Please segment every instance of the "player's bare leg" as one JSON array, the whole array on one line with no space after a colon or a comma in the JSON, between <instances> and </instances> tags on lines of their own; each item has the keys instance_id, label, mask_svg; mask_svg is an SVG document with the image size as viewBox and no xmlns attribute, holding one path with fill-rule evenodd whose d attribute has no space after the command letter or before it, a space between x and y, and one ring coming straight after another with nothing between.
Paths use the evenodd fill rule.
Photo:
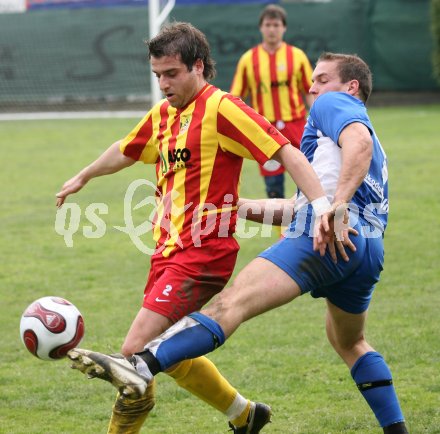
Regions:
<instances>
[{"instance_id":1,"label":"player's bare leg","mask_svg":"<svg viewBox=\"0 0 440 434\"><path fill-rule=\"evenodd\" d=\"M408 434L393 383L391 373L383 357L371 347L365 339L364 330L367 312L357 314L347 313L327 300L327 314L326 327L328 339L334 348L350 369L353 378L359 390L376 416L385 434Z\"/></svg>"},{"instance_id":2,"label":"player's bare leg","mask_svg":"<svg viewBox=\"0 0 440 434\"><path fill-rule=\"evenodd\" d=\"M185 359L191 359L209 353L222 344L238 327L241 323L253 317L287 303L300 295L300 289L294 280L285 272L268 260L261 258L256 258L239 273L232 286L222 291L207 308L198 313L190 314L179 321L163 334L148 344L145 351L137 354L145 361L153 375L166 370L175 364Z\"/></svg>"},{"instance_id":3,"label":"player's bare leg","mask_svg":"<svg viewBox=\"0 0 440 434\"><path fill-rule=\"evenodd\" d=\"M294 280L285 272L268 260L258 257L246 266L238 275L231 286L225 289L215 297L213 302L200 312L204 315L210 317L220 325L226 337L230 336L242 323L252 318L289 302L301 294L300 289Z\"/></svg>"},{"instance_id":4,"label":"player's bare leg","mask_svg":"<svg viewBox=\"0 0 440 434\"><path fill-rule=\"evenodd\" d=\"M137 355L127 357L126 360L134 366L129 366L120 355L108 355L81 349L76 349L68 355L73 362L73 368L78 369L91 378L101 378L113 384L120 392L113 408L113 412L108 431L111 434L134 434L139 432L149 412L154 405L154 397L153 388L148 386L145 390L142 380L150 384L152 377L145 362ZM243 397L224 379L215 366L207 359L203 357L197 359L197 364L188 364L189 360L176 365L173 372L169 374L175 379L178 384L226 415L234 423L233 430L238 433L248 432L246 427L253 427L251 432L257 432L270 421L270 407L262 403L254 403L247 400ZM136 318L128 334L122 350L129 353L137 349L135 342L142 341L137 337L139 331L146 330L144 314L147 309L143 309ZM136 375L136 369L142 372L140 380ZM202 384L199 380L201 375L205 380ZM179 373L185 372L184 379ZM191 365L190 370L186 367Z\"/></svg>"}]
</instances>

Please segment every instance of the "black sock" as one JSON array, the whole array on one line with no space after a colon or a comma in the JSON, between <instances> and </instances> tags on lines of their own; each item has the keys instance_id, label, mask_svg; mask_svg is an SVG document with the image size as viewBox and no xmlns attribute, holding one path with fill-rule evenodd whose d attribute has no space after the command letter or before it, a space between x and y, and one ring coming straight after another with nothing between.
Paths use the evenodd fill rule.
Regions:
<instances>
[{"instance_id":1,"label":"black sock","mask_svg":"<svg viewBox=\"0 0 440 434\"><path fill-rule=\"evenodd\" d=\"M400 422L393 424L383 428L384 434L408 434L408 430L407 430L404 422Z\"/></svg>"},{"instance_id":2,"label":"black sock","mask_svg":"<svg viewBox=\"0 0 440 434\"><path fill-rule=\"evenodd\" d=\"M149 350L146 350L135 354L145 361L148 366L149 369L153 376L162 371L161 367L158 360L156 358Z\"/></svg>"}]
</instances>

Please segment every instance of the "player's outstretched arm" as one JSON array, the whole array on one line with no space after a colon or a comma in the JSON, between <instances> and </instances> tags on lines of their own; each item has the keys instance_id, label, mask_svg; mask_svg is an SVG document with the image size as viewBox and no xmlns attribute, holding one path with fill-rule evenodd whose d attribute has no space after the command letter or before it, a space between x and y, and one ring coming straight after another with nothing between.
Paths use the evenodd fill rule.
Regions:
<instances>
[{"instance_id":1,"label":"player's outstretched arm","mask_svg":"<svg viewBox=\"0 0 440 434\"><path fill-rule=\"evenodd\" d=\"M294 206L296 195L289 199L273 198L269 199L255 199L239 198L237 205L238 205L238 217L263 224L279 226L287 226L294 219Z\"/></svg>"},{"instance_id":2,"label":"player's outstretched arm","mask_svg":"<svg viewBox=\"0 0 440 434\"><path fill-rule=\"evenodd\" d=\"M58 208L63 204L67 196L77 192L82 189L89 180L96 177L114 173L119 171L134 164L136 160L125 156L119 151L120 141L117 141L110 146L98 159L83 169L76 175L64 183L60 191L56 195L56 204Z\"/></svg>"},{"instance_id":3,"label":"player's outstretched arm","mask_svg":"<svg viewBox=\"0 0 440 434\"><path fill-rule=\"evenodd\" d=\"M347 209L351 199L359 186L363 181L368 171L372 156L372 150L373 144L370 132L364 124L358 122L354 122L343 129L339 137L338 143L341 148L342 158L342 165L334 198L331 210L323 216L316 229L317 232L326 233L328 247L329 246L337 245L339 253L343 247L347 246L354 251L354 245L349 241L348 234L348 214ZM333 260L336 261L336 256L335 252L330 250ZM325 232L323 228L325 225L330 226L330 231ZM326 251L319 249L322 256ZM348 257L343 256L344 260L348 260Z\"/></svg>"}]
</instances>

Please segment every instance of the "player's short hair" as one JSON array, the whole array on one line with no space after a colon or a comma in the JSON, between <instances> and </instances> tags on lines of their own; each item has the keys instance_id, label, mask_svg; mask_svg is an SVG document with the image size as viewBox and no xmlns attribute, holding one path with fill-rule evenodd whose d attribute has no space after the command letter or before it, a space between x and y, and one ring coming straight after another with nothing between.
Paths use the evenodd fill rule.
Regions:
<instances>
[{"instance_id":1,"label":"player's short hair","mask_svg":"<svg viewBox=\"0 0 440 434\"><path fill-rule=\"evenodd\" d=\"M216 76L215 62L211 56L210 47L206 37L202 32L190 24L183 22L175 22L162 28L158 35L146 42L149 52L149 60L152 57L159 58L165 56L173 56L178 55L183 63L187 66L189 72L195 63L199 58L203 63L204 67L203 75L206 80L211 80Z\"/></svg>"},{"instance_id":2,"label":"player's short hair","mask_svg":"<svg viewBox=\"0 0 440 434\"><path fill-rule=\"evenodd\" d=\"M259 21L259 26L261 26L265 18L266 19L280 19L285 27L287 26L287 14L284 8L275 4L268 4L262 11L260 14Z\"/></svg>"},{"instance_id":3,"label":"player's short hair","mask_svg":"<svg viewBox=\"0 0 440 434\"><path fill-rule=\"evenodd\" d=\"M366 103L370 96L372 91L372 74L370 69L366 62L361 59L357 54L346 54L326 52L318 57L317 64L321 61L336 61L338 65L338 72L342 83L345 83L351 80L357 80L359 83L359 92L361 100Z\"/></svg>"}]
</instances>

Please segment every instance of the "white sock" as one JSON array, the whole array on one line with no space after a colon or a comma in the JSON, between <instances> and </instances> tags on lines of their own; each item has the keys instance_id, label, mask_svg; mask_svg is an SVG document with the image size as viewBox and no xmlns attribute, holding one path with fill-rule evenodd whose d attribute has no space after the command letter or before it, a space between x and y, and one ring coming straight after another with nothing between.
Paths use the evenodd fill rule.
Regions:
<instances>
[{"instance_id":1,"label":"white sock","mask_svg":"<svg viewBox=\"0 0 440 434\"><path fill-rule=\"evenodd\" d=\"M238 418L246 408L248 403L248 400L238 393L237 394L237 395L232 403L225 413L228 418L230 421Z\"/></svg>"}]
</instances>

